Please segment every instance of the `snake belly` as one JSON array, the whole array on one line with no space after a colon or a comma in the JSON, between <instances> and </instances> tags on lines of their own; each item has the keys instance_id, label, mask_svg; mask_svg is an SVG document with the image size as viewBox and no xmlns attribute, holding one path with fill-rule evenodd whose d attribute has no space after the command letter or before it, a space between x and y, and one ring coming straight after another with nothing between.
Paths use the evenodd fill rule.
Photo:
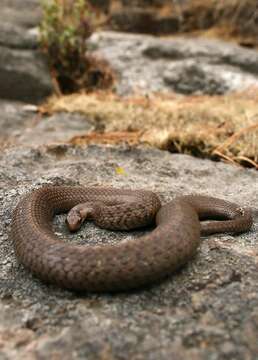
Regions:
<instances>
[{"instance_id":1,"label":"snake belly","mask_svg":"<svg viewBox=\"0 0 258 360\"><path fill-rule=\"evenodd\" d=\"M205 235L221 232L241 233L250 229L252 225L252 218L250 209L242 209L237 205L223 200L199 195L179 197L163 206L156 194L149 191L139 190L126 190L122 189L61 186L45 186L26 195L18 204L13 214L10 236L14 244L15 253L20 263L45 282L52 283L64 288L76 290L84 290L92 292L107 292L133 289L156 282L169 275L193 257L200 243L200 235ZM114 245L74 245L65 243L52 231L52 220L56 214L66 212L76 205L85 202L96 205L96 210L93 216L94 222L101 227L111 229L120 229L127 230L148 225L155 222L157 226L150 233L134 240L124 240ZM213 222L200 223L200 221L209 219L222 220Z\"/></svg>"}]
</instances>

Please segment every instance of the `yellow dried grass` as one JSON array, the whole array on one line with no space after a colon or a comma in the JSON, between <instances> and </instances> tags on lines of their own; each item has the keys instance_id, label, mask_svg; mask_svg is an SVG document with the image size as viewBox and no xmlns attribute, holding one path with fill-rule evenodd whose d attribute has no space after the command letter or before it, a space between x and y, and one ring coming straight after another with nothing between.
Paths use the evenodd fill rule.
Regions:
<instances>
[{"instance_id":1,"label":"yellow dried grass","mask_svg":"<svg viewBox=\"0 0 258 360\"><path fill-rule=\"evenodd\" d=\"M112 94L75 94L59 97L53 97L42 107L41 111L50 113L63 111L70 112L80 112L96 124L97 129L100 122L106 133L113 132L140 132L139 142L144 142L161 149L165 149L175 152L186 153L204 157L218 157L232 162L239 163L249 166L258 167L258 90L252 89L246 93L221 96L201 96L181 97L173 95L164 96L156 94L152 98L136 97L122 99Z\"/></svg>"}]
</instances>

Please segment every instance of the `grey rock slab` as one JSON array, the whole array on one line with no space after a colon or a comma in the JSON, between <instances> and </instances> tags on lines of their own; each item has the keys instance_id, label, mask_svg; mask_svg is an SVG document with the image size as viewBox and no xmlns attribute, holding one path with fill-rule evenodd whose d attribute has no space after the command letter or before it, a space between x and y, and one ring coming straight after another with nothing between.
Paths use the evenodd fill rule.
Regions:
<instances>
[{"instance_id":1,"label":"grey rock slab","mask_svg":"<svg viewBox=\"0 0 258 360\"><path fill-rule=\"evenodd\" d=\"M31 103L37 103L50 94L52 89L52 85L47 64L45 60L42 56L39 50L25 50L11 49L6 47L0 46L0 77L1 81L0 86L0 98Z\"/></svg>"},{"instance_id":2,"label":"grey rock slab","mask_svg":"<svg viewBox=\"0 0 258 360\"><path fill-rule=\"evenodd\" d=\"M37 28L40 22L42 14L41 5L40 0L25 0L21 2L20 0L14 0L10 1L2 0L1 2L0 21L0 45L12 48L29 49L38 47L38 33Z\"/></svg>"},{"instance_id":3,"label":"grey rock slab","mask_svg":"<svg viewBox=\"0 0 258 360\"><path fill-rule=\"evenodd\" d=\"M197 255L183 269L159 284L133 292L101 295L72 292L43 284L16 262L11 241L8 237L13 209L25 193L44 184L93 185L149 189L158 193L164 203L179 195L193 193L200 193L224 198L246 206L257 207L258 199L258 173L253 170L195 158L185 155L176 155L146 147L133 148L126 146L117 147L105 146L90 146L81 148L63 144L40 147L19 147L6 149L0 153L0 341L0 357L10 359L24 358L39 359L51 358L74 359L151 359L155 360L180 359L256 359L258 351L258 273L257 250L258 232L257 221L251 232L237 236L216 235L203 239ZM63 241L89 245L111 243L141 235L145 231L113 232L97 228L93 223L87 223L77 234L69 234L64 223L65 215L59 215L54 218L53 228ZM117 166L124 169L124 175L116 173Z\"/></svg>"},{"instance_id":4,"label":"grey rock slab","mask_svg":"<svg viewBox=\"0 0 258 360\"><path fill-rule=\"evenodd\" d=\"M21 102L13 102L0 99L0 115L1 113L0 120L0 146L7 143L11 143L16 142L16 138L18 134L23 133L28 126L34 123L37 116L36 112L38 107L33 106L25 105Z\"/></svg>"},{"instance_id":5,"label":"grey rock slab","mask_svg":"<svg viewBox=\"0 0 258 360\"><path fill-rule=\"evenodd\" d=\"M94 130L96 126L93 119L90 119L82 114L76 113L71 114L63 112L56 113L50 116L42 116L38 111L38 107L31 104L25 104L22 102L17 102L4 100L0 100L0 111L1 115L0 120L0 146L22 145L27 146L34 146L66 143L74 137L83 135Z\"/></svg>"},{"instance_id":6,"label":"grey rock slab","mask_svg":"<svg viewBox=\"0 0 258 360\"><path fill-rule=\"evenodd\" d=\"M187 95L190 94L206 94L210 95L219 94L225 94L233 89L238 90L240 83L242 87L247 88L252 85L253 77L247 74L241 74L235 67L228 65L223 66L215 64L204 64L201 66L194 60L182 60L182 61L169 64L163 74L163 79L165 84L173 88L175 92Z\"/></svg>"},{"instance_id":7,"label":"grey rock slab","mask_svg":"<svg viewBox=\"0 0 258 360\"><path fill-rule=\"evenodd\" d=\"M29 0L21 1L15 0L9 1L1 0L0 21L0 98L20 101L37 103L50 94L53 90L49 69L47 65L45 55L39 50L38 37L38 27L41 16L41 8L39 0Z\"/></svg>"},{"instance_id":8,"label":"grey rock slab","mask_svg":"<svg viewBox=\"0 0 258 360\"><path fill-rule=\"evenodd\" d=\"M1 8L0 17L1 23L8 21L11 23L16 24L21 27L25 29L30 28L37 26L40 20L42 14L41 7L41 0L23 0L22 2L19 0L1 0Z\"/></svg>"},{"instance_id":9,"label":"grey rock slab","mask_svg":"<svg viewBox=\"0 0 258 360\"><path fill-rule=\"evenodd\" d=\"M74 113L72 114L64 112L60 112L54 114L50 116L38 117L37 121L32 122L30 125L16 133L16 144L30 146L35 146L51 144L56 143L65 143L72 139L73 137L77 136L81 136L90 132L94 130L95 126L93 120L89 119L85 116L78 113Z\"/></svg>"},{"instance_id":10,"label":"grey rock slab","mask_svg":"<svg viewBox=\"0 0 258 360\"><path fill-rule=\"evenodd\" d=\"M23 49L34 49L38 48L38 36L39 36L37 28L32 28L27 30L23 29L15 24L13 24L9 22L2 22L0 28L1 32L0 33L0 45L3 46L10 48Z\"/></svg>"},{"instance_id":11,"label":"grey rock slab","mask_svg":"<svg viewBox=\"0 0 258 360\"><path fill-rule=\"evenodd\" d=\"M152 36L135 34L118 33L109 31L94 33L88 42L90 51L97 55L105 58L117 74L117 80L116 89L119 94L124 95L135 93L141 93L146 94L154 92L164 92L173 91L184 94L222 94L236 90L243 90L249 87L258 85L258 51L246 49L236 45L217 40L196 38L184 38L180 37L170 38L156 38Z\"/></svg>"}]
</instances>

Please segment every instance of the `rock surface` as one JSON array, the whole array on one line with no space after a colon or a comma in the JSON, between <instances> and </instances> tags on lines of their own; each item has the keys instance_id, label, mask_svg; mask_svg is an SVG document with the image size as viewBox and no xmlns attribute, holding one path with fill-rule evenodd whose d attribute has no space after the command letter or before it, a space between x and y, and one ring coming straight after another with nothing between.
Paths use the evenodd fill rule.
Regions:
<instances>
[{"instance_id":1,"label":"rock surface","mask_svg":"<svg viewBox=\"0 0 258 360\"><path fill-rule=\"evenodd\" d=\"M12 211L20 198L27 192L46 183L57 184L108 185L119 187L147 188L159 193L164 204L178 194L200 193L218 196L247 206L256 207L258 200L258 172L209 161L196 159L185 155L175 155L162 151L144 148L92 146L80 148L62 144L36 148L20 147L6 149L0 156L0 275L0 345L0 358L11 359L25 356L29 359L61 358L66 359L175 359L201 359L224 359L256 359L258 352L258 277L257 222L250 233L239 236L212 236L203 240L197 256L180 271L159 284L136 292L111 295L78 294L43 284L16 262L11 241L8 237ZM88 222L76 235L69 235L64 223L64 215L59 215L54 222L54 229L61 237L78 244L103 244L141 235L141 231L126 233L105 231ZM117 166L124 169L123 175L116 172Z\"/></svg>"},{"instance_id":2,"label":"rock surface","mask_svg":"<svg viewBox=\"0 0 258 360\"><path fill-rule=\"evenodd\" d=\"M225 43L218 40L192 38L160 38L144 35L109 32L100 32L92 35L89 44L95 54L106 59L117 74L117 80L116 89L119 94L124 95L135 93L141 93L146 94L154 92L164 92L173 91L183 94L222 94L236 90L243 90L248 87L258 85L258 53L253 50L248 50L236 45Z\"/></svg>"},{"instance_id":3,"label":"rock surface","mask_svg":"<svg viewBox=\"0 0 258 360\"><path fill-rule=\"evenodd\" d=\"M66 143L74 137L89 133L95 129L94 122L88 119L84 116L77 113L72 114L61 112L43 118L39 117L27 123L26 127L17 131L15 140L16 144L28 146L38 146L46 144L50 145L58 143Z\"/></svg>"},{"instance_id":4,"label":"rock surface","mask_svg":"<svg viewBox=\"0 0 258 360\"><path fill-rule=\"evenodd\" d=\"M0 24L0 76L1 80L0 89L0 98L34 103L38 102L51 93L52 89L52 85L49 70L42 52L38 48L38 32L37 27L40 21L41 11L39 0L25 0L22 2L18 0L6 1L6 0L1 1Z\"/></svg>"},{"instance_id":5,"label":"rock surface","mask_svg":"<svg viewBox=\"0 0 258 360\"><path fill-rule=\"evenodd\" d=\"M16 136L20 130L22 133L27 126L29 122L33 122L33 119L36 115L27 111L26 112L26 108L23 103L19 102L12 102L5 100L0 99L0 114L1 112L0 121L0 126L1 130L0 135L0 147L8 143L15 142Z\"/></svg>"}]
</instances>

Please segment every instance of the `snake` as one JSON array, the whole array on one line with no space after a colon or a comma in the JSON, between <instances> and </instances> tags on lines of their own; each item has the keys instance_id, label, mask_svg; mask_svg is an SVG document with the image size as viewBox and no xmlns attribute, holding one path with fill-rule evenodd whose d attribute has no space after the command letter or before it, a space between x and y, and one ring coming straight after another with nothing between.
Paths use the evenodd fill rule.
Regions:
<instances>
[{"instance_id":1,"label":"snake","mask_svg":"<svg viewBox=\"0 0 258 360\"><path fill-rule=\"evenodd\" d=\"M196 253L201 241L201 237L216 233L228 233L237 234L250 230L253 222L251 209L241 207L225 200L203 195L186 195L176 197L167 203L162 205L158 195L148 190L138 190L95 187L45 185L39 188L27 193L18 203L13 212L10 235L18 262L46 283L70 290L92 292L106 292L125 291L150 285L161 280L175 272L189 261ZM53 219L55 215L69 211L67 219L71 231L75 231L85 219L93 220L97 226L112 230L123 230L127 231L142 227L153 226L148 232L141 236L130 239L124 239L115 244L80 245L69 242L64 242L53 230Z\"/></svg>"}]
</instances>

